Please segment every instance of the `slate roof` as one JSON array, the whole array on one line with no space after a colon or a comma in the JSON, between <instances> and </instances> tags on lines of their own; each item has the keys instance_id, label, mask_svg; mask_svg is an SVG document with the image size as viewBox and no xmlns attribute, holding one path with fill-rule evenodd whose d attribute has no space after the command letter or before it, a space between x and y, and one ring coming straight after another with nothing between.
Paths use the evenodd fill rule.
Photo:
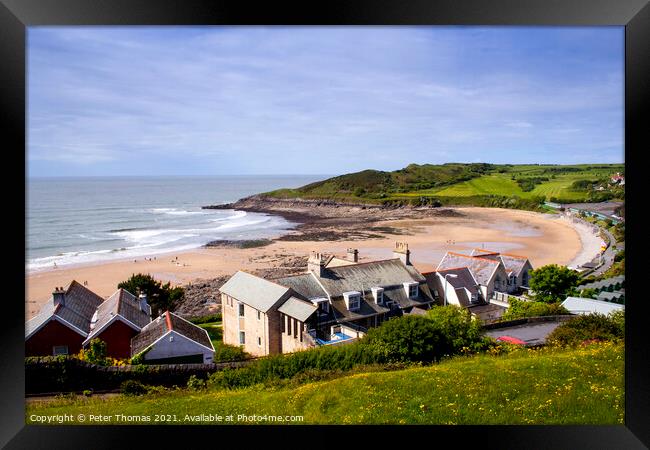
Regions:
<instances>
[{"instance_id":1,"label":"slate roof","mask_svg":"<svg viewBox=\"0 0 650 450\"><path fill-rule=\"evenodd\" d=\"M253 275L245 272L237 271L220 289L220 291L254 308L263 312L267 311L289 292L288 288L277 283Z\"/></svg>"},{"instance_id":2,"label":"slate roof","mask_svg":"<svg viewBox=\"0 0 650 450\"><path fill-rule=\"evenodd\" d=\"M77 329L87 335L90 331L90 326L91 320L96 310L100 304L104 302L104 299L79 283L73 280L68 286L65 292L65 299L64 304L57 307L54 307L52 298L45 304L37 316L26 323L26 338L53 316L57 316Z\"/></svg>"},{"instance_id":3,"label":"slate roof","mask_svg":"<svg viewBox=\"0 0 650 450\"><path fill-rule=\"evenodd\" d=\"M507 273L517 275L522 271L529 259L523 256L501 253L498 252L474 248L470 255L476 257L484 258L502 262Z\"/></svg>"},{"instance_id":4,"label":"slate roof","mask_svg":"<svg viewBox=\"0 0 650 450\"><path fill-rule=\"evenodd\" d=\"M471 256L452 252L447 252L435 271L440 271L446 269L462 267L467 267L470 271L475 279L479 284L484 286L488 284L490 279L497 269L502 263L500 261L488 259L487 258Z\"/></svg>"},{"instance_id":5,"label":"slate roof","mask_svg":"<svg viewBox=\"0 0 650 450\"><path fill-rule=\"evenodd\" d=\"M151 321L149 311L142 311L140 307L139 299L129 292L120 288L97 308L96 324L91 325L92 331L85 341L88 341L98 334L102 332L104 327L116 316L120 316L136 326L134 328L137 332Z\"/></svg>"},{"instance_id":6,"label":"slate roof","mask_svg":"<svg viewBox=\"0 0 650 450\"><path fill-rule=\"evenodd\" d=\"M593 312L607 315L612 312L619 310L624 310L626 306L609 302L585 298L571 297L567 297L562 303L561 305L574 314L588 314Z\"/></svg>"},{"instance_id":7,"label":"slate roof","mask_svg":"<svg viewBox=\"0 0 650 450\"><path fill-rule=\"evenodd\" d=\"M527 263L530 264L526 257L506 254L500 254L500 258L506 270L509 274L511 273L517 276L519 275L526 265Z\"/></svg>"},{"instance_id":8,"label":"slate roof","mask_svg":"<svg viewBox=\"0 0 650 450\"><path fill-rule=\"evenodd\" d=\"M317 306L310 302L305 301L292 296L279 307L278 311L284 314L296 319L301 322L304 322L318 309Z\"/></svg>"},{"instance_id":9,"label":"slate roof","mask_svg":"<svg viewBox=\"0 0 650 450\"><path fill-rule=\"evenodd\" d=\"M309 273L280 278L273 280L276 283L290 288L295 292L307 299L322 298L327 298L327 294L320 285L316 279L315 274L310 273Z\"/></svg>"},{"instance_id":10,"label":"slate roof","mask_svg":"<svg viewBox=\"0 0 650 450\"><path fill-rule=\"evenodd\" d=\"M141 352L151 345L167 333L174 331L210 349L214 350L212 343L206 330L205 330L166 310L162 315L148 324L135 336L131 340L131 355L134 356Z\"/></svg>"},{"instance_id":11,"label":"slate roof","mask_svg":"<svg viewBox=\"0 0 650 450\"><path fill-rule=\"evenodd\" d=\"M353 291L369 290L373 287L379 286L385 288L398 285L402 288L402 283L415 281L422 282L427 280L414 269L410 270L407 267L399 258L363 263L352 265L328 268L324 272L323 276L317 278L325 290L332 298L342 296L344 292Z\"/></svg>"}]
</instances>

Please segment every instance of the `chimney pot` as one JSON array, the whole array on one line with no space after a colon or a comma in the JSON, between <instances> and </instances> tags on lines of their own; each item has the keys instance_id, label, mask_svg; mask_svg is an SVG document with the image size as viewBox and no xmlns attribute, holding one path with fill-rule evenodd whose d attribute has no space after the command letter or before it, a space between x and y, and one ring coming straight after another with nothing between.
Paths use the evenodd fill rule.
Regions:
<instances>
[{"instance_id":1,"label":"chimney pot","mask_svg":"<svg viewBox=\"0 0 650 450\"><path fill-rule=\"evenodd\" d=\"M358 263L358 249L350 248L348 248L347 251L347 256L348 260L356 263L357 261Z\"/></svg>"}]
</instances>

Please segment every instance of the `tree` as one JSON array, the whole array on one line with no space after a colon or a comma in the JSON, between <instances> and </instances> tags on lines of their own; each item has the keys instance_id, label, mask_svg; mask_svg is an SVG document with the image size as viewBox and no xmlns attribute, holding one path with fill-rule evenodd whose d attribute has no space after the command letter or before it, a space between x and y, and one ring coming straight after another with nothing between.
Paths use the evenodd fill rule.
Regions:
<instances>
[{"instance_id":1,"label":"tree","mask_svg":"<svg viewBox=\"0 0 650 450\"><path fill-rule=\"evenodd\" d=\"M126 281L119 283L118 287L126 290L135 295L142 293L146 294L148 302L152 309L152 315L157 316L165 310L173 311L184 296L184 290L180 287L172 287L169 282L163 285L161 282L157 281L149 274L134 274Z\"/></svg>"},{"instance_id":2,"label":"tree","mask_svg":"<svg viewBox=\"0 0 650 450\"><path fill-rule=\"evenodd\" d=\"M580 279L579 273L565 267L552 264L530 271L530 287L534 294L534 300L548 303L552 303L564 300L569 295L575 293L575 289Z\"/></svg>"}]
</instances>

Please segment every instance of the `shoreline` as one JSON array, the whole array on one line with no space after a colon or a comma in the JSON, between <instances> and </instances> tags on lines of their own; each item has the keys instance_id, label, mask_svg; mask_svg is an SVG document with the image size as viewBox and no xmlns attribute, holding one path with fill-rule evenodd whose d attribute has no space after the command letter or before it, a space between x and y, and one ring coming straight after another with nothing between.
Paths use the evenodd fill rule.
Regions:
<instances>
[{"instance_id":1,"label":"shoreline","mask_svg":"<svg viewBox=\"0 0 650 450\"><path fill-rule=\"evenodd\" d=\"M105 297L113 293L118 283L127 279L134 273L148 273L158 280L175 286L198 282L206 282L215 278L232 275L238 270L262 271L274 268L281 270L293 259L307 257L312 250L343 256L349 247L359 248L360 261L391 258L395 241L406 241L411 249L414 266L422 271L433 271L446 251L464 252L481 246L506 253L521 254L529 258L534 267L552 263L567 265L600 247L600 238L589 238L586 231L562 216L510 209L468 207L454 208L365 209L361 207L326 206L308 212L296 211L293 222L300 218L301 222L294 228L275 238L267 245L249 248L239 248L235 246L199 247L195 249L158 254L139 257L135 264L131 258L61 267L26 273L26 316L31 318L49 298L54 286L66 285L74 279L81 283L87 282L90 289Z\"/></svg>"}]
</instances>

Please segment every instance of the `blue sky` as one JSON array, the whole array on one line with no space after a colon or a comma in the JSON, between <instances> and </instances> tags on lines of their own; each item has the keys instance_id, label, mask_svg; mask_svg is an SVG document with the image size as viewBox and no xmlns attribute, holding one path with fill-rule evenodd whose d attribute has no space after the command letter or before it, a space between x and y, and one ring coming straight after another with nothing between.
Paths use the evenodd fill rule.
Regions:
<instances>
[{"instance_id":1,"label":"blue sky","mask_svg":"<svg viewBox=\"0 0 650 450\"><path fill-rule=\"evenodd\" d=\"M412 163L479 162L502 163L558 163L623 162L624 122L624 27L400 27L29 27L28 32L28 176L48 176L276 174L338 174L366 169L395 170Z\"/></svg>"}]
</instances>

